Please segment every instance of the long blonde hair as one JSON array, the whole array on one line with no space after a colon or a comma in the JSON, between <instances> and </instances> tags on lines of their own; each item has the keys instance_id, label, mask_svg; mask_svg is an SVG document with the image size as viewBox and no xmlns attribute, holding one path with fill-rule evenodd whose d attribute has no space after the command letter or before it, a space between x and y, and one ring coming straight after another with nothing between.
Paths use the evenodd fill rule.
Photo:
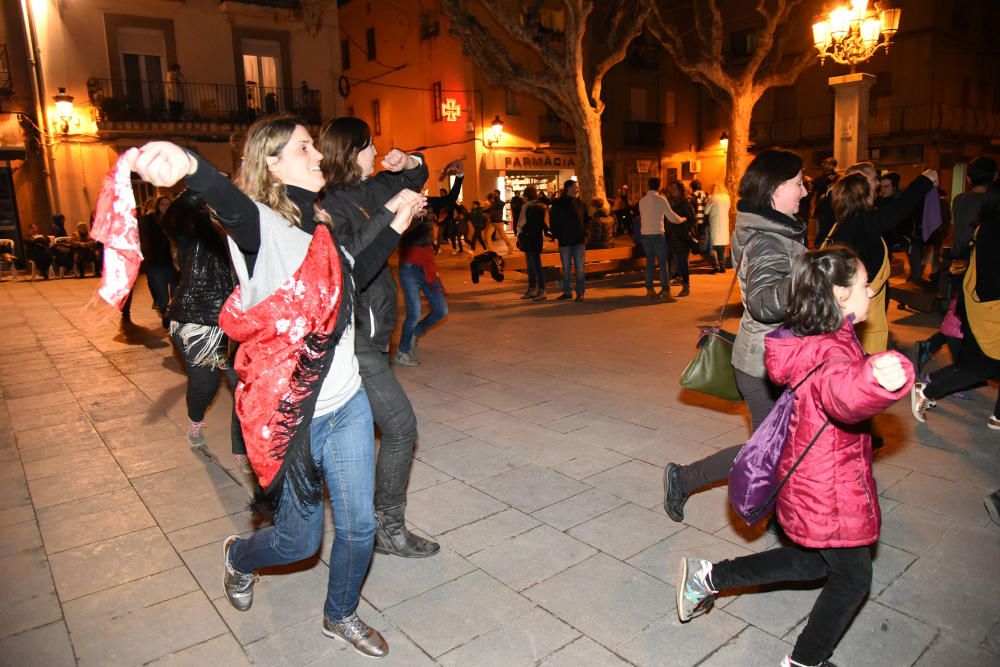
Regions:
<instances>
[{"instance_id":1,"label":"long blonde hair","mask_svg":"<svg viewBox=\"0 0 1000 667\"><path fill-rule=\"evenodd\" d=\"M241 164L234 182L236 186L254 201L265 204L293 225L299 225L301 220L301 210L288 198L285 184L271 174L266 157L278 157L290 140L295 128L300 125L306 127L305 121L291 114L276 114L259 119L249 127L245 141Z\"/></svg>"}]
</instances>

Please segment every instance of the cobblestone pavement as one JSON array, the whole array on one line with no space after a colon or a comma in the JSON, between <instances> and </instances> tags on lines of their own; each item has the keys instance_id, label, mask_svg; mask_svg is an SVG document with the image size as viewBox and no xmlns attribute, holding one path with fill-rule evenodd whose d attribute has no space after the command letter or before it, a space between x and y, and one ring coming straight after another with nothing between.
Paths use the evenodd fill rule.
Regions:
<instances>
[{"instance_id":1,"label":"cobblestone pavement","mask_svg":"<svg viewBox=\"0 0 1000 667\"><path fill-rule=\"evenodd\" d=\"M416 529L442 542L441 554L419 561L376 555L362 595L361 616L384 633L392 649L384 665L777 665L801 629L818 592L812 587L728 596L708 615L682 626L674 613L674 573L681 554L718 559L766 549L777 539L766 531L742 529L721 487L691 498L683 525L668 520L661 508L661 467L669 461L687 462L746 438L748 421L743 408L680 392L676 379L694 351L698 325L710 322L731 276L694 275L692 296L673 304L649 303L639 281L594 282L583 303L524 302L525 276L509 273L507 282L470 284L466 258L441 255L452 314L420 342L421 367L396 369L418 413L420 435L410 488L408 518ZM245 511L248 483L234 466L228 448L229 393L224 388L208 416L207 450L192 450L185 441L184 376L153 311L144 283L136 288L135 325L122 329L115 315L84 307L98 283L87 279L0 284L0 527L0 665L370 665L320 632L330 535L316 560L262 577L252 611L240 614L225 603L221 583L221 538L253 530ZM876 420L887 445L877 453L876 474L885 521L875 557L873 590L833 657L839 665L1000 665L1000 531L983 508L983 495L1000 484L1000 433L985 428L995 389L970 392L971 400L948 399L919 427L902 401ZM933 330L934 318L891 307L892 326L904 350Z\"/></svg>"}]
</instances>

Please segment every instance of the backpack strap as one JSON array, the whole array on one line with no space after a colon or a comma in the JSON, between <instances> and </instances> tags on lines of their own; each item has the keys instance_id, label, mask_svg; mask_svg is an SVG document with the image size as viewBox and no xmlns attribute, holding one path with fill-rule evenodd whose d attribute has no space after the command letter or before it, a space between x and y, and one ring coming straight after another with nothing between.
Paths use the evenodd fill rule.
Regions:
<instances>
[{"instance_id":1,"label":"backpack strap","mask_svg":"<svg viewBox=\"0 0 1000 667\"><path fill-rule=\"evenodd\" d=\"M770 507L789 478L794 472L805 456L815 443L830 422L828 417L814 436L809 444L793 465L789 471L776 486L762 507Z\"/></svg>"}]
</instances>

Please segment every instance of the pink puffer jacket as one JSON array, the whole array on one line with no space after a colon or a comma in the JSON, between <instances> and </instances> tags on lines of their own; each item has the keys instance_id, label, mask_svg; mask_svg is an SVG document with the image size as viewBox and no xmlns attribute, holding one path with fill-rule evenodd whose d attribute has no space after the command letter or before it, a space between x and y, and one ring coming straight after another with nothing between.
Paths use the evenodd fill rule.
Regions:
<instances>
[{"instance_id":1,"label":"pink puffer jacket","mask_svg":"<svg viewBox=\"0 0 1000 667\"><path fill-rule=\"evenodd\" d=\"M871 436L860 423L881 412L907 393L914 380L912 363L896 351L866 357L848 320L836 332L799 338L786 329L779 329L765 337L765 362L771 378L777 385L794 385L825 360L825 364L797 390L789 430L789 438L779 466L779 478L785 477L829 416L830 422L781 490L776 506L778 518L785 533L798 544L812 548L849 547L871 544L878 539L881 522L876 486L872 473ZM882 355L899 355L907 374L907 382L896 392L888 392L873 379L872 361Z\"/></svg>"}]
</instances>

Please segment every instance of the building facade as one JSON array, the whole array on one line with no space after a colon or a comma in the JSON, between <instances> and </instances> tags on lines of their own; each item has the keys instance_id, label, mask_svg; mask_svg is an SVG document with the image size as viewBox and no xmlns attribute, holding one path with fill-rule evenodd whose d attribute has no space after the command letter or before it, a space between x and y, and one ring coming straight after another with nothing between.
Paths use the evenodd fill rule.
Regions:
<instances>
[{"instance_id":1,"label":"building facade","mask_svg":"<svg viewBox=\"0 0 1000 667\"><path fill-rule=\"evenodd\" d=\"M336 38L336 11L332 7L317 19L315 14L304 16L298 3L285 0L232 1L202 0L107 0L103 3L21 0L4 3L0 33L11 57L14 93L4 102L7 115L26 119L19 138L24 153L10 163L12 171L26 173L28 178L14 178L20 231L35 223L47 234L52 213L65 214L68 227L90 218L104 175L122 151L153 139L166 139L194 149L222 170L232 174L239 162L239 142L251 122L260 115L275 112L296 112L318 128L322 120L340 113L339 96L335 94L340 67ZM139 200L154 193L148 184L135 183ZM10 124L9 120L2 135L6 145Z\"/></svg>"}]
</instances>

